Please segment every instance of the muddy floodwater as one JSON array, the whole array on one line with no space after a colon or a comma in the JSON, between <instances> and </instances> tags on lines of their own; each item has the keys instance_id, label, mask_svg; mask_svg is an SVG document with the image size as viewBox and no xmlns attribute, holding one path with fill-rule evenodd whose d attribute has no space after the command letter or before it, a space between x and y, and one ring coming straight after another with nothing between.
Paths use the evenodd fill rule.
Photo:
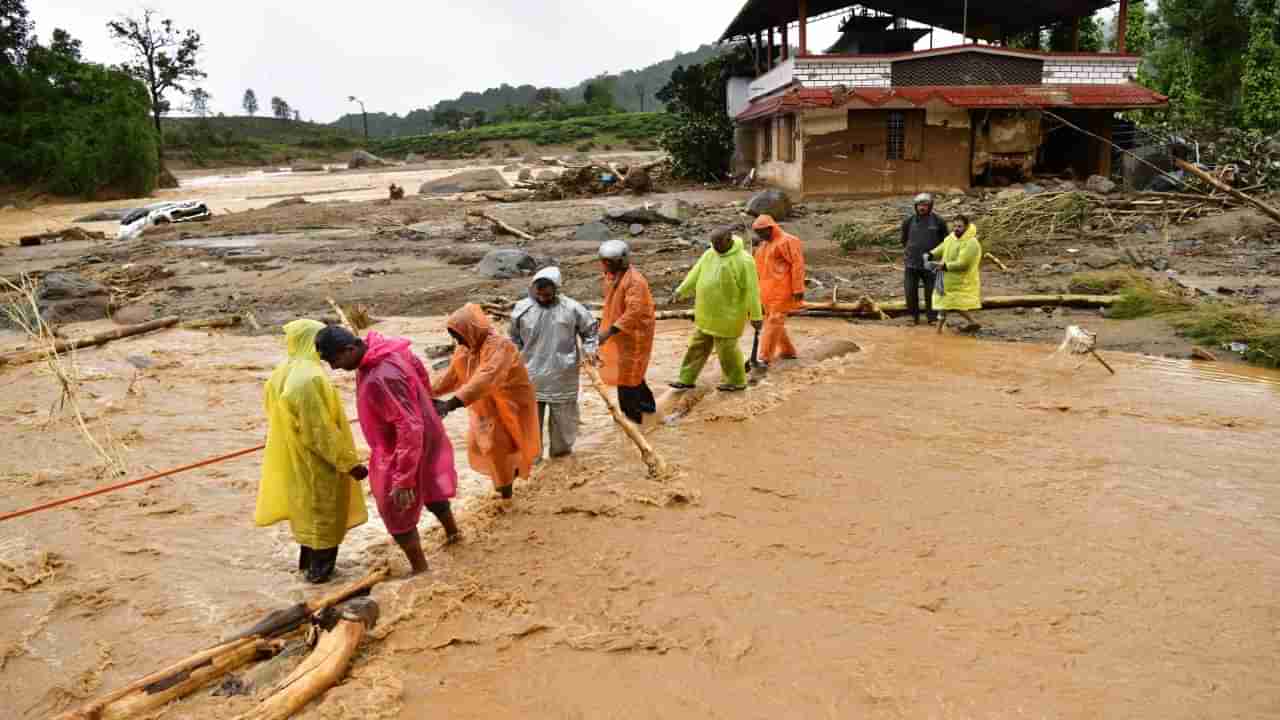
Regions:
<instances>
[{"instance_id":1,"label":"muddy floodwater","mask_svg":"<svg viewBox=\"0 0 1280 720\"><path fill-rule=\"evenodd\" d=\"M1089 358L1055 356L1051 346L995 343L917 330L804 319L793 323L802 354L835 337L854 340L862 351L821 362L783 363L743 395L711 394L682 418L648 428L650 441L679 469L674 477L652 481L585 384L582 438L575 458L543 464L509 508L491 498L487 481L466 469L461 413L447 421L459 462L463 544L445 551L429 513L422 520L433 570L429 577L379 586L384 619L343 683L303 718L536 717L928 717L1129 718L1276 717L1280 711L1280 481L1274 459L1280 432L1280 374L1107 352L1115 377ZM43 718L208 645L313 592L295 573L296 550L284 525L261 530L250 523L260 457L251 456L0 525L0 703L6 717ZM260 388L284 350L277 339L174 330L79 352L83 413L100 436L108 428L133 477L256 444L265 436ZM16 509L108 483L70 417L56 413L55 381L37 365L5 370L0 409L0 512ZM339 580L351 580L382 560L405 569L375 515L341 546ZM661 322L650 382L657 390L674 377L690 326ZM165 718L227 718L252 707L255 697L212 697L206 691L161 713ZM412 337L418 350L443 341L441 319L392 319L376 329ZM334 375L354 418L351 375Z\"/></svg>"}]
</instances>

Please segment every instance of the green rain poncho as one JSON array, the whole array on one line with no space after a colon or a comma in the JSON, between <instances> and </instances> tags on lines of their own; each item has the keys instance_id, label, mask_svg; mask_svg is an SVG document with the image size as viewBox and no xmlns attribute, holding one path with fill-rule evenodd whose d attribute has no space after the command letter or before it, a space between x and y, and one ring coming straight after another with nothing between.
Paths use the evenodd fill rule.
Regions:
<instances>
[{"instance_id":1,"label":"green rain poncho","mask_svg":"<svg viewBox=\"0 0 1280 720\"><path fill-rule=\"evenodd\" d=\"M942 243L931 251L931 255L947 265L943 285L945 295L934 292L932 304L936 310L967 311L981 309L981 276L980 269L983 256L983 250L978 238L976 225L970 223L962 237L958 238L954 234L949 234Z\"/></svg>"},{"instance_id":2,"label":"green rain poncho","mask_svg":"<svg viewBox=\"0 0 1280 720\"><path fill-rule=\"evenodd\" d=\"M359 463L351 429L338 393L329 380L315 346L315 338L324 325L314 320L297 320L284 325L289 358L275 369L265 388L265 408L270 424L254 520L259 527L289 520L293 536L300 544L317 550L338 547L348 529L368 521L363 491L348 472Z\"/></svg>"},{"instance_id":3,"label":"green rain poncho","mask_svg":"<svg viewBox=\"0 0 1280 720\"><path fill-rule=\"evenodd\" d=\"M723 254L717 253L714 248L708 249L691 270L676 292L682 299L696 292L695 327L705 334L721 338L737 338L742 335L748 320L762 320L762 312L756 267L751 257L744 251L742 238L734 235L732 248Z\"/></svg>"}]
</instances>

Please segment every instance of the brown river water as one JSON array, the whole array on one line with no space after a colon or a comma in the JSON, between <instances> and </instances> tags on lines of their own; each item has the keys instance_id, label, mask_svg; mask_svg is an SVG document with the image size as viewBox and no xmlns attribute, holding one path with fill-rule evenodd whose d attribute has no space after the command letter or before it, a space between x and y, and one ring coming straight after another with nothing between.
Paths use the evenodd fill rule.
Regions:
<instances>
[{"instance_id":1,"label":"brown river water","mask_svg":"<svg viewBox=\"0 0 1280 720\"><path fill-rule=\"evenodd\" d=\"M808 320L794 323L802 351L830 337L853 338L864 351L816 365L777 369L743 397L711 396L680 422L651 430L651 440L686 468L682 482L701 495L699 509L630 522L565 511L563 496L539 494L529 514L497 519L510 534L541 538L491 557L476 546L429 553L442 578L529 585L526 613L617 612L638 592L629 621L674 628L672 651L640 657L612 650L515 645L495 664L482 643L425 645L417 641L444 626L405 620L354 674L392 664L406 688L398 699L406 719L445 709L456 717L850 716L887 717L1258 717L1280 713L1280 602L1280 486L1274 451L1280 438L1280 374L1243 367L1108 354L1114 377L1089 358L1054 356L1052 347L991 343L915 330ZM44 717L210 644L311 591L292 570L296 550L284 526L257 529L250 524L259 460L252 456L0 525L0 707L5 717ZM282 342L175 329L79 353L83 410L95 430L108 425L133 477L262 442L261 386L282 353ZM6 371L0 406L0 512L16 509L107 483L71 420L49 412L58 400L54 382L39 364ZM339 559L340 580L354 579L376 561L403 564L376 517L349 535ZM598 399L584 386L582 458L627 454ZM632 578L627 551L597 585L581 571L619 547L642 547L670 534L678 540L643 558L648 582L619 593L616 577ZM655 388L674 375L690 326L664 321L649 376ZM441 319L396 319L377 329L413 338L417 348L443 342ZM488 501L488 482L465 469L461 474L461 513ZM436 693L410 682L420 670L467 692ZM748 637L748 651L705 656L717 639ZM464 417L447 421L462 470ZM824 639L834 633L861 650L857 663ZM839 601L827 591L837 579L859 588ZM439 531L424 513L428 546L439 544ZM166 717L221 717L215 710L189 715L176 706ZM484 628L489 618L463 616L449 621ZM352 377L335 376L351 407ZM722 554L715 546L776 549ZM526 560L545 573L530 581ZM539 471L554 483L559 465Z\"/></svg>"}]
</instances>

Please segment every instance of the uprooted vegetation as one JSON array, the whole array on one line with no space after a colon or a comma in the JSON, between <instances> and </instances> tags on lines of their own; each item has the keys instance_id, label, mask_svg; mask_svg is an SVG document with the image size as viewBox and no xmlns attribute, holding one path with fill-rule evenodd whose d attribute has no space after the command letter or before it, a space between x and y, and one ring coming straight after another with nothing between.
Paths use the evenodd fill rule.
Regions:
<instances>
[{"instance_id":1,"label":"uprooted vegetation","mask_svg":"<svg viewBox=\"0 0 1280 720\"><path fill-rule=\"evenodd\" d=\"M832 238L845 253L849 253L870 248L889 248L897 246L899 238L896 224L874 226L858 223L844 223L835 227L832 232Z\"/></svg>"}]
</instances>

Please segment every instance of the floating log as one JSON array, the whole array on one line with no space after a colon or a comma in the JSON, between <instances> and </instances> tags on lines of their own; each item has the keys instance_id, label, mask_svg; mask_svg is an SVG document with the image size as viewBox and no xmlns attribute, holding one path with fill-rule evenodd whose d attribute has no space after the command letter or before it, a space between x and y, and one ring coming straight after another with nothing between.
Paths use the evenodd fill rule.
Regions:
<instances>
[{"instance_id":1,"label":"floating log","mask_svg":"<svg viewBox=\"0 0 1280 720\"><path fill-rule=\"evenodd\" d=\"M59 716L58 720L123 720L131 718L185 696L207 685L223 675L254 660L268 657L278 651L282 645L275 640L297 630L315 614L365 592L389 576L388 568L381 568L370 573L360 580L325 595L273 613L252 628L220 644L191 656L90 702L78 709Z\"/></svg>"},{"instance_id":2,"label":"floating log","mask_svg":"<svg viewBox=\"0 0 1280 720\"><path fill-rule=\"evenodd\" d=\"M61 340L54 343L52 351L59 354L88 347L103 345L115 340L146 333L176 325L181 320L176 316L170 316L158 320L127 326L81 338L70 340ZM0 367L25 364L43 359L49 353L48 348L0 355Z\"/></svg>"},{"instance_id":3,"label":"floating log","mask_svg":"<svg viewBox=\"0 0 1280 720\"><path fill-rule=\"evenodd\" d=\"M1252 205L1275 221L1280 223L1280 211L1266 204L1227 185L1198 167L1179 159L1175 159L1176 166L1192 174L1220 191L1225 192L1241 201Z\"/></svg>"},{"instance_id":4,"label":"floating log","mask_svg":"<svg viewBox=\"0 0 1280 720\"><path fill-rule=\"evenodd\" d=\"M275 688L270 696L252 711L240 716L239 720L285 720L322 695L345 676L351 661L367 631L375 627L379 614L378 604L367 598L358 598L325 612L329 617L320 617L317 622L323 627L313 650L293 672Z\"/></svg>"},{"instance_id":5,"label":"floating log","mask_svg":"<svg viewBox=\"0 0 1280 720\"><path fill-rule=\"evenodd\" d=\"M622 412L612 396L608 393L597 369L589 362L583 362L582 365L595 389L605 403L610 413L615 421L629 438L639 449L651 476L660 477L666 474L668 470L667 462L657 453L638 428Z\"/></svg>"}]
</instances>

